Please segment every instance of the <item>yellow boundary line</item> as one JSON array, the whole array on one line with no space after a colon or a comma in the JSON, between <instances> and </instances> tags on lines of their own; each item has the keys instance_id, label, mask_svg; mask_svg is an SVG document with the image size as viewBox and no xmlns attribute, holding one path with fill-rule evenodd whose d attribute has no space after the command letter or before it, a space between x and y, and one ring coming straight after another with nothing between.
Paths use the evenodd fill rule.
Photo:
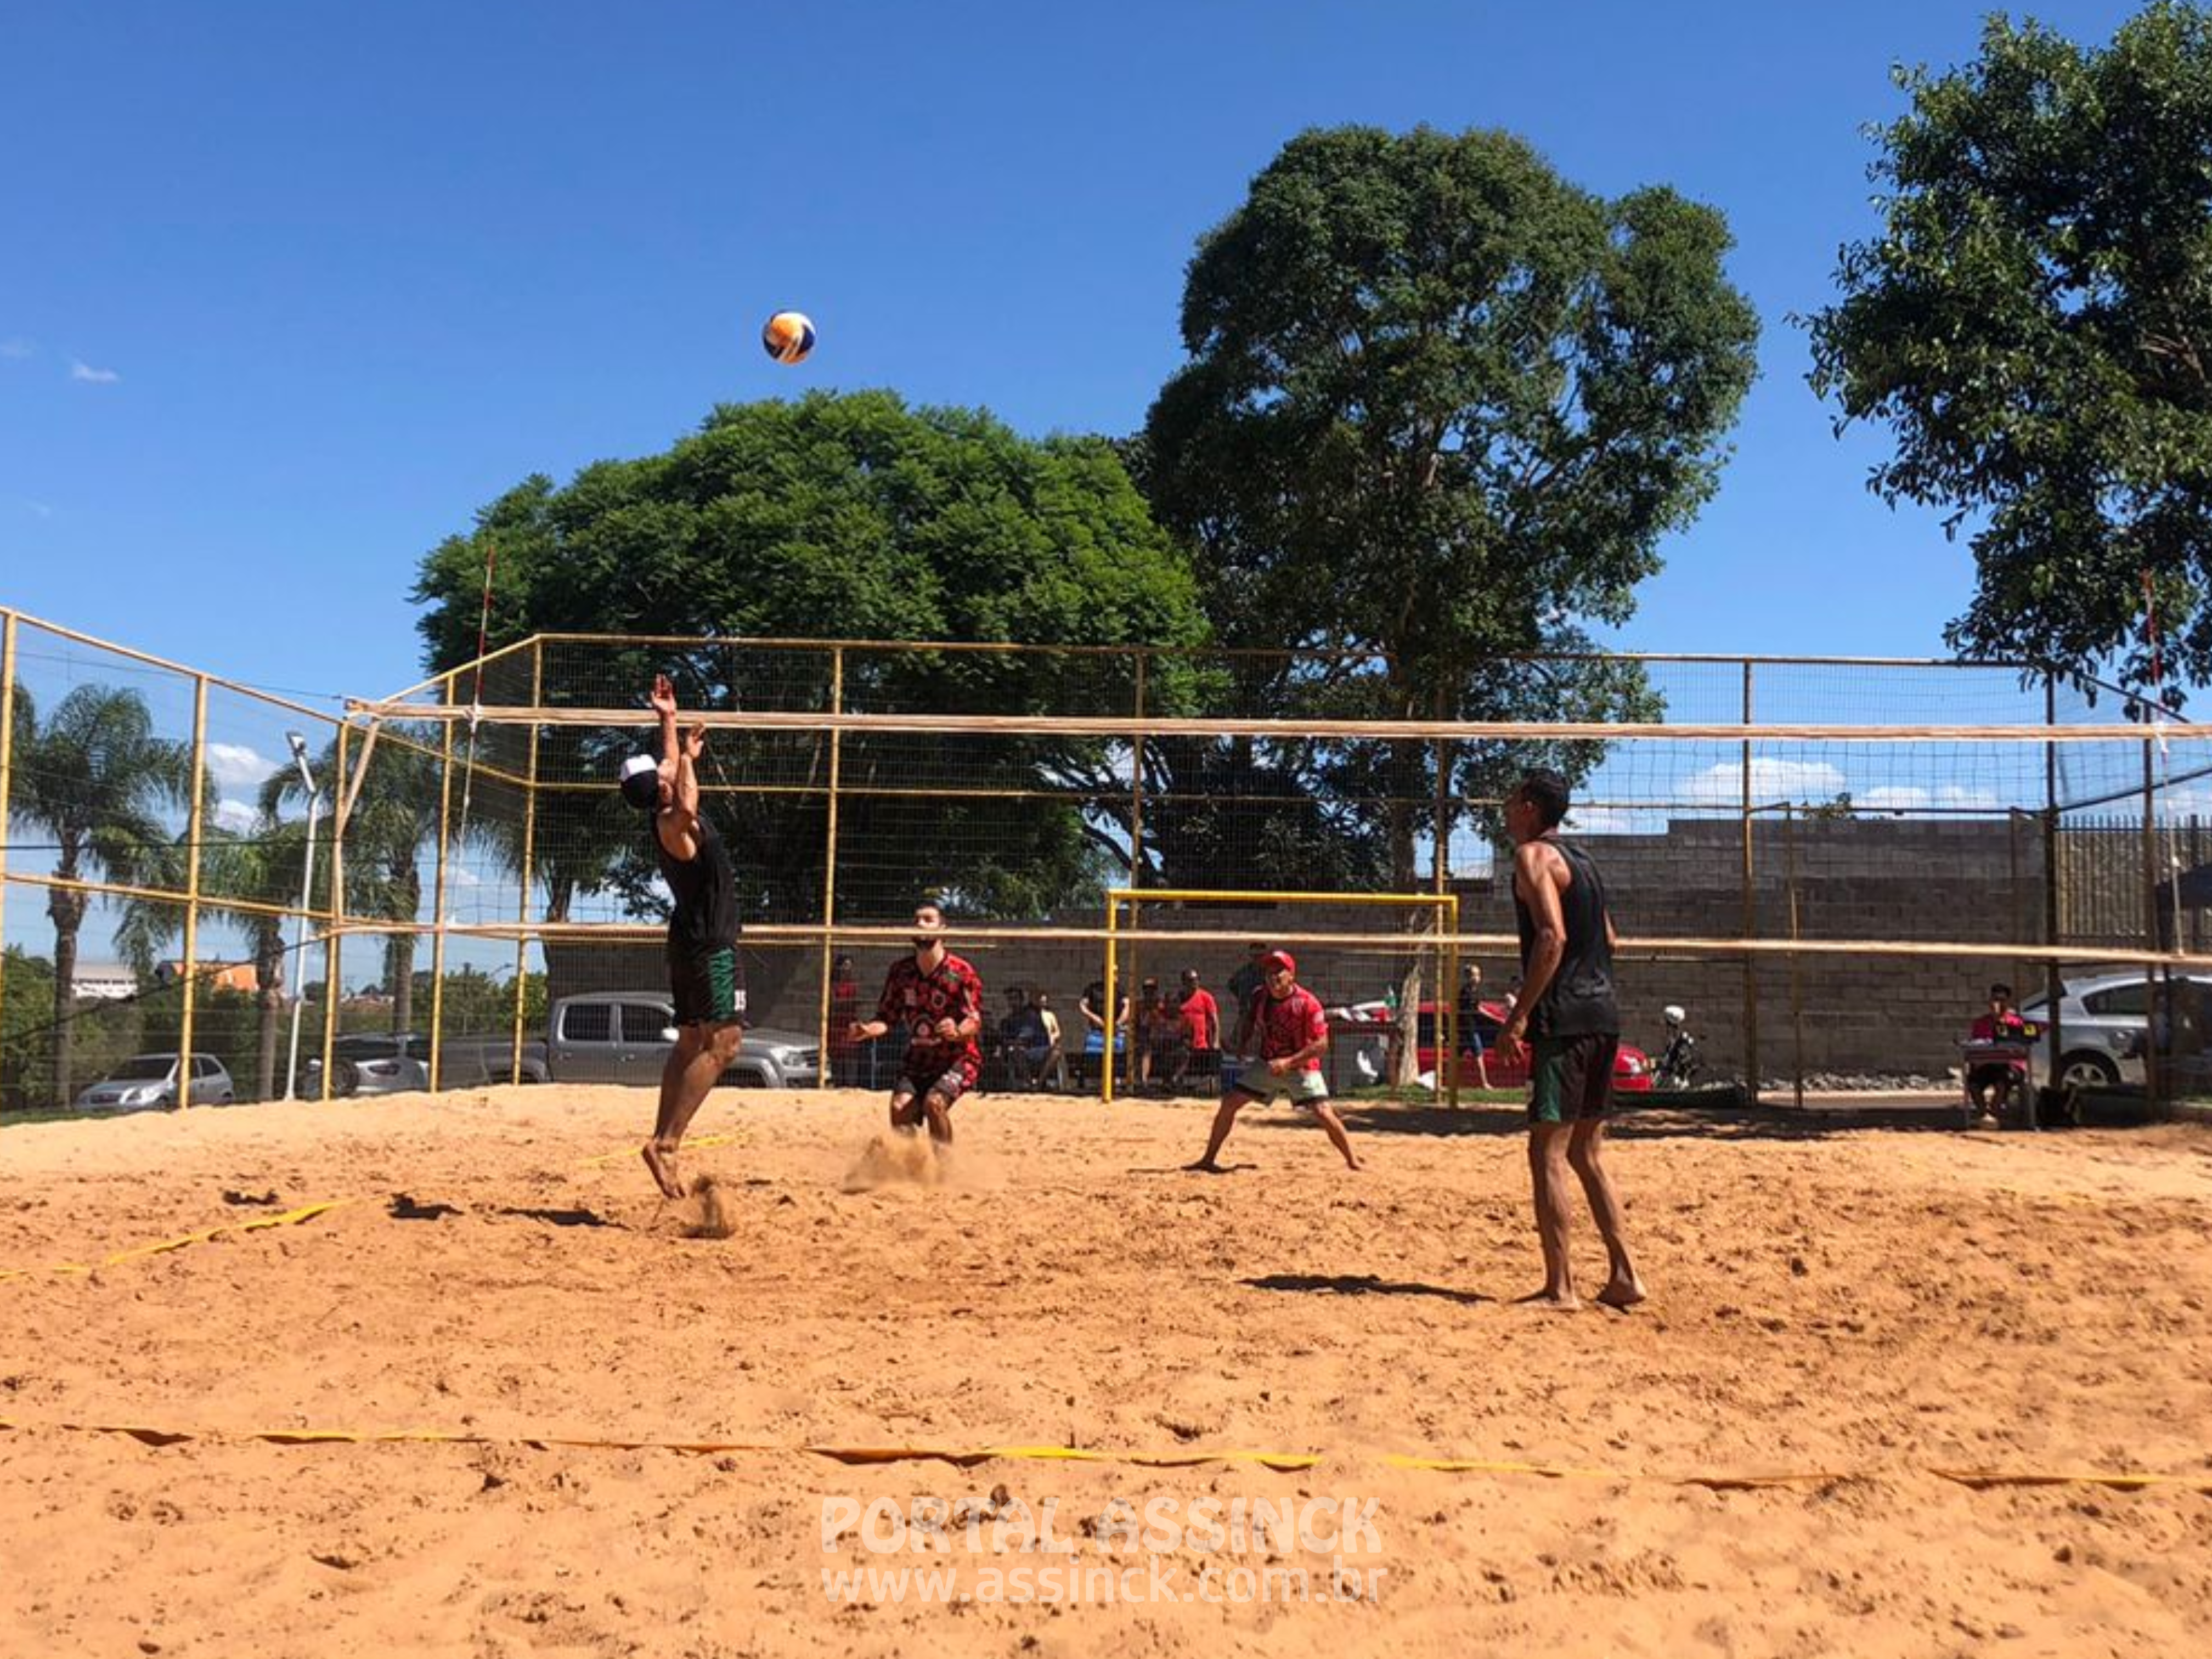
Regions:
<instances>
[{"instance_id":1,"label":"yellow boundary line","mask_svg":"<svg viewBox=\"0 0 2212 1659\"><path fill-rule=\"evenodd\" d=\"M1162 1468L1252 1463L1278 1472L1302 1472L1322 1464L1328 1454L1214 1449L1148 1451L1036 1445L962 1447L916 1445L853 1446L783 1443L746 1440L532 1435L502 1436L418 1429L361 1431L319 1429L252 1430L175 1429L138 1424L0 1420L0 1432L121 1436L156 1449L193 1442L258 1443L289 1447L338 1444L436 1444L514 1448L808 1456L857 1467L932 1461L964 1468L996 1461L1066 1462ZM1668 1474L1587 1468L1541 1463L1382 1454L1375 1460L1386 1468L1430 1473L1486 1474L1732 1490L1821 1488L1920 1474L1978 1489L2087 1485L2130 1491L2164 1487L2212 1494L2212 1476L2167 1474L2140 1471L2025 1471L1963 1468L1931 1465L1860 1470Z\"/></svg>"},{"instance_id":2,"label":"yellow boundary line","mask_svg":"<svg viewBox=\"0 0 2212 1659\"><path fill-rule=\"evenodd\" d=\"M313 1204L278 1214L256 1217L225 1224L201 1231L123 1249L93 1263L64 1263L34 1268L0 1270L0 1280L33 1277L46 1273L82 1275L232 1235L303 1223L361 1201L350 1196Z\"/></svg>"}]
</instances>

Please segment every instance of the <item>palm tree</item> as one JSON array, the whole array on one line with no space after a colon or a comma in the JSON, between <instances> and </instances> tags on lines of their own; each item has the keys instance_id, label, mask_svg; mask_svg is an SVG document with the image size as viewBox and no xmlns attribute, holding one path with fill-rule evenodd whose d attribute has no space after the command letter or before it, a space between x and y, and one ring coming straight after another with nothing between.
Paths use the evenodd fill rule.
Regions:
<instances>
[{"instance_id":1,"label":"palm tree","mask_svg":"<svg viewBox=\"0 0 2212 1659\"><path fill-rule=\"evenodd\" d=\"M279 822L265 811L247 836L213 828L204 834L201 848L201 915L227 921L246 935L257 974L257 1099L274 1097L276 1058L285 998L289 918L226 904L225 897L257 899L264 902L297 902L307 848L304 821ZM181 911L174 903L130 901L115 933L118 950L142 976L149 974L158 954L182 927ZM189 843L181 836L163 851L161 886L181 890Z\"/></svg>"},{"instance_id":2,"label":"palm tree","mask_svg":"<svg viewBox=\"0 0 2212 1659\"><path fill-rule=\"evenodd\" d=\"M386 726L370 757L368 773L344 828L345 899L349 914L414 924L421 918L422 859L437 837L441 809L440 734L435 728ZM408 932L386 935L386 970L392 997L392 1031L402 1034L410 1028L416 937ZM281 805L301 801L305 787L295 769L287 769L272 775L263 786L259 804L264 817L273 818ZM319 754L313 770L336 793L342 793L349 781L338 775L335 741ZM472 844L487 839L480 822L453 827ZM349 765L357 764L358 748L350 745Z\"/></svg>"},{"instance_id":3,"label":"palm tree","mask_svg":"<svg viewBox=\"0 0 2212 1659\"><path fill-rule=\"evenodd\" d=\"M190 745L155 735L151 714L137 690L88 684L69 692L41 727L30 692L20 686L15 693L13 780L8 809L11 820L51 841L56 854L54 874L66 882L94 879L137 885L157 867L168 837L160 811L189 804L192 782ZM69 1099L72 1050L71 1015L79 934L91 895L58 885L49 890L47 909L55 928L52 1093L57 1103Z\"/></svg>"}]
</instances>

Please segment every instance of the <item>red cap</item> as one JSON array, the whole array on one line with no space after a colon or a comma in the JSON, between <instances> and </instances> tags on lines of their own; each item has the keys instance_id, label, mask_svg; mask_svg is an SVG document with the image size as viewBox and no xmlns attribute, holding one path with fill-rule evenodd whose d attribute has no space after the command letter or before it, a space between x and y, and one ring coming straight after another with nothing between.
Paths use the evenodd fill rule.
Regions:
<instances>
[{"instance_id":1,"label":"red cap","mask_svg":"<svg viewBox=\"0 0 2212 1659\"><path fill-rule=\"evenodd\" d=\"M1273 971L1277 966L1296 975L1296 963L1294 958L1287 952L1275 950L1262 957L1261 965L1264 971Z\"/></svg>"}]
</instances>

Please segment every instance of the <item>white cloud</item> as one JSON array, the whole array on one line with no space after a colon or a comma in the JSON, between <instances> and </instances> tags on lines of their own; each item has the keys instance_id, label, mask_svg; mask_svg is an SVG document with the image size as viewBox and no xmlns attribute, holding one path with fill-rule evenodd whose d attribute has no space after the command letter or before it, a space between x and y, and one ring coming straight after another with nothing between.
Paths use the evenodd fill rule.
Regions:
<instances>
[{"instance_id":1,"label":"white cloud","mask_svg":"<svg viewBox=\"0 0 2212 1659\"><path fill-rule=\"evenodd\" d=\"M1842 770L1827 763L1792 761L1767 757L1754 757L1750 766L1750 792L1753 807L1787 801L1817 804L1832 800L1849 787ZM1703 805L1741 805L1744 777L1739 763L1723 762L1686 779L1684 800Z\"/></svg>"},{"instance_id":2,"label":"white cloud","mask_svg":"<svg viewBox=\"0 0 2212 1659\"><path fill-rule=\"evenodd\" d=\"M257 826L259 821L258 810L246 802L226 798L218 801L213 814L215 824L224 830L239 834L247 833Z\"/></svg>"},{"instance_id":3,"label":"white cloud","mask_svg":"<svg viewBox=\"0 0 2212 1659\"><path fill-rule=\"evenodd\" d=\"M111 369L94 367L81 361L72 359L69 376L73 381L102 385L117 383L122 379L118 372Z\"/></svg>"},{"instance_id":4,"label":"white cloud","mask_svg":"<svg viewBox=\"0 0 2212 1659\"><path fill-rule=\"evenodd\" d=\"M206 762L209 771L219 785L228 787L259 783L278 769L278 763L264 757L251 746L216 742L206 745Z\"/></svg>"},{"instance_id":5,"label":"white cloud","mask_svg":"<svg viewBox=\"0 0 2212 1659\"><path fill-rule=\"evenodd\" d=\"M1667 822L1664 814L1617 806L1571 807L1563 826L1571 833L1595 836L1663 833Z\"/></svg>"},{"instance_id":6,"label":"white cloud","mask_svg":"<svg viewBox=\"0 0 2212 1659\"><path fill-rule=\"evenodd\" d=\"M11 360L26 360L35 355L36 346L32 341L17 336L0 340L0 359Z\"/></svg>"}]
</instances>

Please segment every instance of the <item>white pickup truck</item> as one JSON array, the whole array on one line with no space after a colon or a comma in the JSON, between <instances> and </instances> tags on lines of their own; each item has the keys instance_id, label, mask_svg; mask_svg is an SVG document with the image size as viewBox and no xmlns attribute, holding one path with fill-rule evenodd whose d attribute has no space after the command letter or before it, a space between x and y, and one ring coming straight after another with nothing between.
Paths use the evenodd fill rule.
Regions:
<instances>
[{"instance_id":1,"label":"white pickup truck","mask_svg":"<svg viewBox=\"0 0 2212 1659\"><path fill-rule=\"evenodd\" d=\"M657 1085L675 1037L672 1001L664 994L626 991L583 994L559 999L551 1008L545 1058L552 1082ZM814 1087L821 1077L821 1052L817 1036L748 1025L738 1055L720 1079L726 1085L773 1088Z\"/></svg>"}]
</instances>

